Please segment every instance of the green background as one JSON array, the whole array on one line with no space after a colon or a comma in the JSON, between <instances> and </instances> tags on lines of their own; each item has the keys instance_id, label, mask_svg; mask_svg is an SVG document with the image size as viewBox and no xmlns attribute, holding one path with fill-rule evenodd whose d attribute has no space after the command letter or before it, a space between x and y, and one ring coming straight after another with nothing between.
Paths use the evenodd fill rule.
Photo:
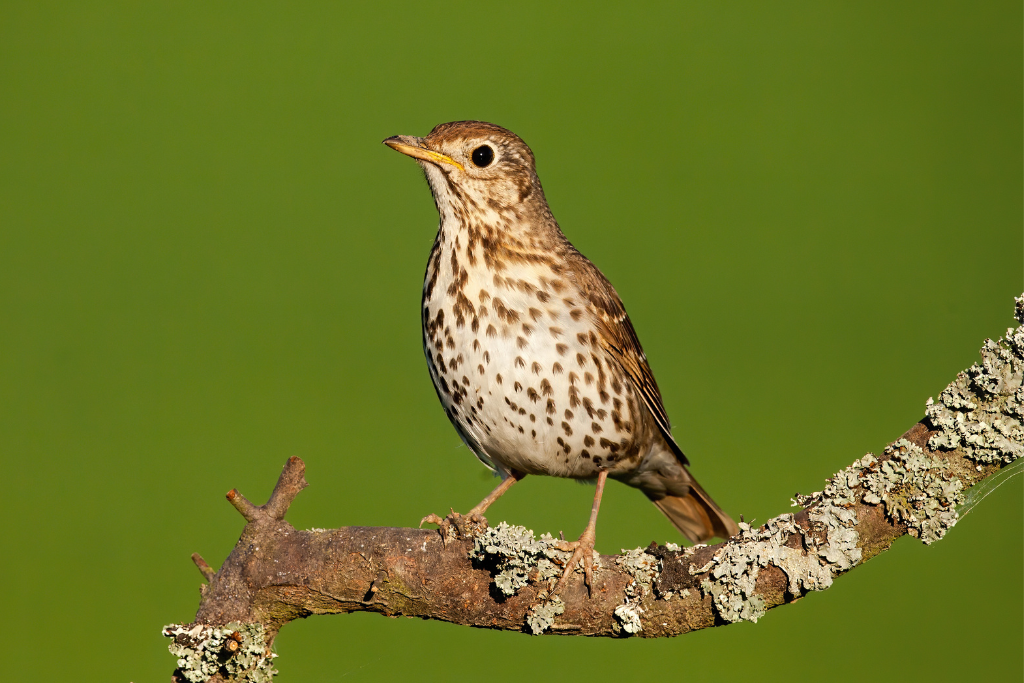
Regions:
<instances>
[{"instance_id":1,"label":"green background","mask_svg":"<svg viewBox=\"0 0 1024 683\"><path fill-rule=\"evenodd\" d=\"M373 3L351 10L338 3L4 3L0 8L0 450L3 460L2 658L4 680L163 681L174 666L159 628L194 616L200 578L188 555L197 550L216 567L231 549L243 522L222 496L232 486L262 503L288 455L305 458L310 485L288 515L297 528L413 524L426 513L469 508L494 484L460 442L437 404L421 355L418 306L424 265L438 219L418 168L379 143L390 134L424 135L439 122L476 117L510 127L532 145L552 208L569 238L609 275L628 306L696 475L727 511L761 520L786 511L791 494L821 489L824 477L897 437L923 414L924 404L975 359L983 338L1002 335L1022 285L1022 9L1020 3L682 3L551 7L552 3ZM935 547L906 538L829 589L747 624L655 641L536 637L364 614L315 618L287 625L277 641L281 681L356 680L492 681L551 680L1022 680L1022 488L1019 481L996 491ZM574 536L583 528L593 489L562 480L530 478L494 507L489 517ZM612 483L597 526L599 551L681 539L640 493Z\"/></svg>"}]
</instances>

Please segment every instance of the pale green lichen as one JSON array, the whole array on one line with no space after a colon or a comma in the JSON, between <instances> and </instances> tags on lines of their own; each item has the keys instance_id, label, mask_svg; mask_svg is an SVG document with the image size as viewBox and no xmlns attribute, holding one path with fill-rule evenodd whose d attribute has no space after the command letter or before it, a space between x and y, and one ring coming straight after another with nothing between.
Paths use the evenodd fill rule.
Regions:
<instances>
[{"instance_id":1,"label":"pale green lichen","mask_svg":"<svg viewBox=\"0 0 1024 683\"><path fill-rule=\"evenodd\" d=\"M957 378L940 394L938 402L929 399L926 410L929 421L940 431L932 437L928 445L937 450L962 448L967 457L982 465L1007 464L1024 455L1024 353L1024 327L1008 329L1005 337L996 342L988 339L981 351L982 362L958 374ZM1015 315L1019 323L1024 323L1024 296L1016 299Z\"/></svg>"},{"instance_id":2,"label":"pale green lichen","mask_svg":"<svg viewBox=\"0 0 1024 683\"><path fill-rule=\"evenodd\" d=\"M886 449L887 458L880 461L870 453L830 479L824 491L794 498L794 505L807 506L811 530L826 530L823 542L820 534L806 532L796 525L791 515L781 515L757 530L741 523L741 533L700 569L691 565L691 574L709 573L700 584L705 595L711 595L717 613L726 621L757 620L765 613L765 601L754 592L759 570L771 564L780 568L787 574L790 594L829 588L836 574L846 571L863 560L853 506L858 502L884 506L890 520L906 525L909 533L929 544L941 538L957 522L957 505L963 501L964 486L945 459L933 457L903 438ZM939 431L928 443L934 449L964 448L966 456L981 464L1008 464L1024 453L1024 327L1017 327L998 342L987 341L982 350L982 362L959 374L935 403L929 398L926 415ZM809 552L784 546L792 534L800 534ZM1017 299L1016 316L1024 324L1024 296Z\"/></svg>"},{"instance_id":3,"label":"pale green lichen","mask_svg":"<svg viewBox=\"0 0 1024 683\"><path fill-rule=\"evenodd\" d=\"M554 623L555 617L565 612L565 606L560 597L556 596L547 601L533 606L528 611L526 618L526 622L533 635L540 635L551 627Z\"/></svg>"},{"instance_id":4,"label":"pale green lichen","mask_svg":"<svg viewBox=\"0 0 1024 683\"><path fill-rule=\"evenodd\" d=\"M857 498L854 488L858 486L860 474L873 458L868 456L833 476L824 490L809 496L798 496L793 505L815 505L807 514L813 530L826 530L825 540L819 540L819 535L805 532L796 522L793 514L785 514L769 520L762 528L753 528L748 524L740 523L740 533L724 546L701 568L690 565L690 574L709 574L700 584L703 594L711 597L716 612L725 622L756 621L766 613L765 600L755 592L757 577L761 569L771 565L778 567L787 575L789 593L800 596L803 592L824 590L831 586L834 576L853 567L862 560L854 512L850 508ZM786 544L794 533L803 537L799 548L791 548Z\"/></svg>"},{"instance_id":5,"label":"pale green lichen","mask_svg":"<svg viewBox=\"0 0 1024 683\"><path fill-rule=\"evenodd\" d=\"M785 570L795 590L799 590L802 578L823 573L831 582L831 574L818 561L799 550L795 550L785 545L791 535L802 531L794 522L792 514L785 514L770 520L761 529L753 529L747 524L740 524L740 533L713 556L709 562L699 569L691 566L691 574L708 573L700 585L704 595L710 595L716 612L726 621L735 622L747 620L755 622L764 615L766 608L763 598L755 593L756 580L760 569L772 564ZM815 585L823 580L819 578Z\"/></svg>"},{"instance_id":6,"label":"pale green lichen","mask_svg":"<svg viewBox=\"0 0 1024 683\"><path fill-rule=\"evenodd\" d=\"M643 628L641 616L644 612L642 605L643 598L650 593L651 587L660 570L660 561L655 557L645 552L642 547L631 550L622 549L622 554L616 558L616 563L621 569L632 577L632 581L625 587L623 603L615 608L614 614L622 631L631 634L639 633Z\"/></svg>"},{"instance_id":7,"label":"pale green lichen","mask_svg":"<svg viewBox=\"0 0 1024 683\"><path fill-rule=\"evenodd\" d=\"M515 526L502 522L497 526L488 528L474 538L474 546L468 555L471 559L494 562L496 568L495 585L506 595L513 595L530 582L556 578L561 575L561 570L552 560L568 561L570 553L558 549L559 542L549 534L544 534L538 539L534 536L534 532L521 526Z\"/></svg>"},{"instance_id":8,"label":"pale green lichen","mask_svg":"<svg viewBox=\"0 0 1024 683\"><path fill-rule=\"evenodd\" d=\"M951 473L949 462L929 456L919 447L902 438L885 449L890 458L881 462L875 461L861 476L864 502L872 504L884 503L887 515L892 521L906 524L909 534L918 537L927 545L939 539L958 521L956 506L962 501L963 483Z\"/></svg>"},{"instance_id":9,"label":"pale green lichen","mask_svg":"<svg viewBox=\"0 0 1024 683\"><path fill-rule=\"evenodd\" d=\"M182 625L172 624L164 627L163 635L173 639L169 646L170 653L177 658L178 671L186 680L196 683L206 680L216 675L245 683L269 683L277 672L272 665L272 660L278 656L267 648L266 632L262 624L244 624L233 622L219 628L198 624L190 628ZM226 647L229 640L236 642L238 647L233 652Z\"/></svg>"}]
</instances>

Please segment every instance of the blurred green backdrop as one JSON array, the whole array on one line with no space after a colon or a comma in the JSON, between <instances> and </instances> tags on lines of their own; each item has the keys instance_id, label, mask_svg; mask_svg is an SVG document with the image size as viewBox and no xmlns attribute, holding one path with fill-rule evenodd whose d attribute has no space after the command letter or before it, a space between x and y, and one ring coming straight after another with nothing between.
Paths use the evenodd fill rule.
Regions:
<instances>
[{"instance_id":1,"label":"blurred green backdrop","mask_svg":"<svg viewBox=\"0 0 1024 683\"><path fill-rule=\"evenodd\" d=\"M695 472L726 510L762 520L786 510L790 494L820 489L824 477L900 435L923 414L924 402L973 361L984 337L1003 334L1022 283L1022 10L1020 1L982 3L681 3L618 5L344 3L2 3L0 19L0 446L4 463L3 659L5 680L163 681L174 667L159 628L194 616L200 578L188 555L197 550L216 566L235 544L242 520L222 497L233 486L262 503L288 455L304 457L311 485L288 514L295 526L414 525L423 514L470 507L494 484L460 442L438 406L421 357L418 307L422 273L438 219L416 165L378 144L389 134L425 134L438 122L475 117L508 126L533 145L550 202L567 235L613 280L630 309ZM823 592L750 623L660 641L535 637L370 615L315 618L286 626L277 642L281 680L519 681L523 679L650 680L1022 680L1022 489L1019 482L996 491L934 548L908 538ZM592 488L533 477L499 502L490 517L574 535L584 526ZM597 547L604 552L680 538L641 494L613 483L602 510Z\"/></svg>"}]
</instances>

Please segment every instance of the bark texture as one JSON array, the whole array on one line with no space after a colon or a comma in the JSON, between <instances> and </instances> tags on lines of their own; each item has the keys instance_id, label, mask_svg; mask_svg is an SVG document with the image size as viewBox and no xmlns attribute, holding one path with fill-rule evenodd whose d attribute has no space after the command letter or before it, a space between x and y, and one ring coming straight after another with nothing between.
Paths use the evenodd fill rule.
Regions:
<instances>
[{"instance_id":1,"label":"bark texture","mask_svg":"<svg viewBox=\"0 0 1024 683\"><path fill-rule=\"evenodd\" d=\"M176 680L270 680L271 643L282 626L295 618L360 611L435 619L471 626L539 633L618 637L663 637L746 619L756 621L765 611L831 585L832 578L888 549L896 539L909 532L931 543L956 522L956 508L976 485L1004 469L1020 473L1022 461L1014 462L1024 450L1021 416L1024 332L1018 327L997 343L989 341L982 350L983 362L960 374L922 420L878 457L866 456L835 476L824 493L798 499L805 509L778 517L715 546L653 546L619 556L601 556L590 596L579 572L571 576L560 596L549 595L564 558L542 539L524 550L514 528L481 529L457 519L446 539L437 529L351 527L329 530L296 530L283 517L305 484L303 460L290 458L267 504L255 506L234 489L226 496L247 521L237 545L216 573L197 554L192 557L207 581L194 623L165 629L180 651ZM256 625L264 642L249 649L267 652L262 674L232 671L223 666L246 641L240 625ZM220 647L204 675L190 669L189 657L204 647Z\"/></svg>"}]
</instances>

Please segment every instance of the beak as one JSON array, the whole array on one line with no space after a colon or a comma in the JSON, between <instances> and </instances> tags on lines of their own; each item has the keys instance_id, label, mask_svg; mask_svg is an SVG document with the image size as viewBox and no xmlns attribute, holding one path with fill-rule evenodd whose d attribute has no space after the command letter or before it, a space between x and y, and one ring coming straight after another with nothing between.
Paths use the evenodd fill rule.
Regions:
<instances>
[{"instance_id":1,"label":"beak","mask_svg":"<svg viewBox=\"0 0 1024 683\"><path fill-rule=\"evenodd\" d=\"M461 171L465 170L463 165L447 156L425 148L422 143L424 139L411 136L393 136L383 140L384 144L397 151L408 156L437 165L446 164L453 166Z\"/></svg>"}]
</instances>

